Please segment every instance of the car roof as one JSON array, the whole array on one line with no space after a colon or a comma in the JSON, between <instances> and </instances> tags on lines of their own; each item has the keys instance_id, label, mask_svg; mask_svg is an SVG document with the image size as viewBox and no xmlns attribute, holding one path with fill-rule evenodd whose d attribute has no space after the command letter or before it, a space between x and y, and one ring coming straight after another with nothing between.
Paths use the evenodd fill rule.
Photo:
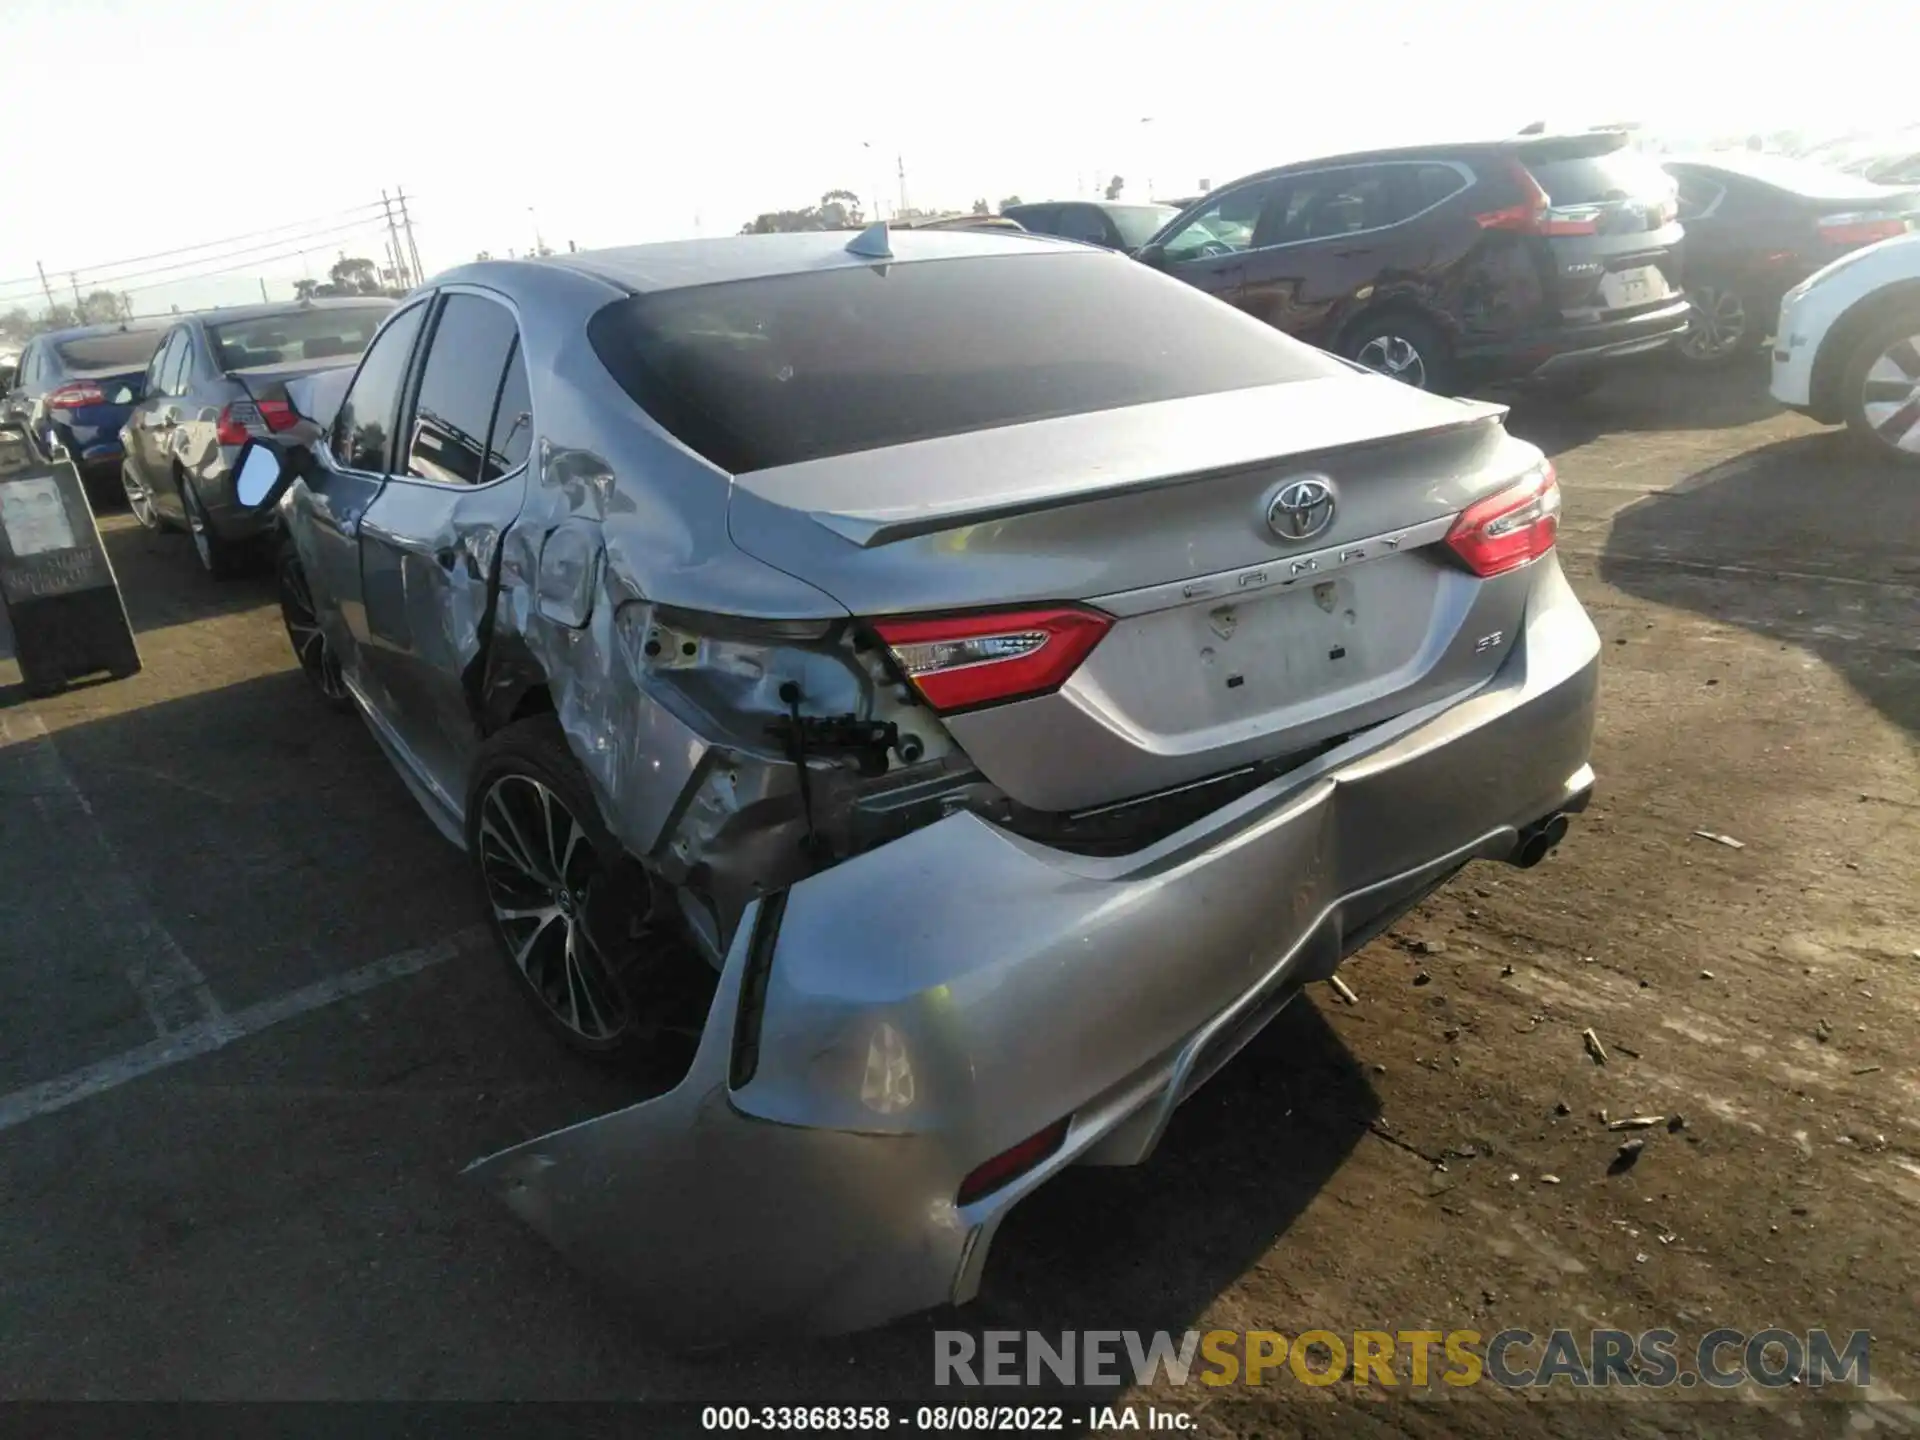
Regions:
<instances>
[{"instance_id":1,"label":"car roof","mask_svg":"<svg viewBox=\"0 0 1920 1440\"><path fill-rule=\"evenodd\" d=\"M1069 198L1038 201L1023 201L1018 204L1005 207L1002 213L1007 214L1039 207L1050 207L1070 204L1091 206L1101 210L1124 209L1175 209L1169 202L1154 200L1133 200L1121 199L1113 200L1070 197Z\"/></svg>"},{"instance_id":2,"label":"car roof","mask_svg":"<svg viewBox=\"0 0 1920 1440\"><path fill-rule=\"evenodd\" d=\"M138 317L132 320L79 326L44 332L31 339L59 342L114 333L140 333L163 330L179 318L175 316L157 316L153 317Z\"/></svg>"},{"instance_id":3,"label":"car roof","mask_svg":"<svg viewBox=\"0 0 1920 1440\"><path fill-rule=\"evenodd\" d=\"M1433 160L1442 161L1463 157L1509 154L1525 159L1530 152L1578 152L1595 155L1611 153L1628 147L1627 133L1610 128L1469 139L1380 148L1322 156L1307 157L1243 175L1214 188L1208 195L1264 179L1301 171L1380 162Z\"/></svg>"},{"instance_id":4,"label":"car roof","mask_svg":"<svg viewBox=\"0 0 1920 1440\"><path fill-rule=\"evenodd\" d=\"M626 293L647 293L702 285L879 264L917 263L937 260L1082 251L1082 246L1004 228L899 229L888 232L892 255L884 259L851 253L847 247L859 232L842 230L745 235L660 242L524 260L471 262L436 277L432 284L484 282L493 277L559 269L590 276Z\"/></svg>"}]
</instances>

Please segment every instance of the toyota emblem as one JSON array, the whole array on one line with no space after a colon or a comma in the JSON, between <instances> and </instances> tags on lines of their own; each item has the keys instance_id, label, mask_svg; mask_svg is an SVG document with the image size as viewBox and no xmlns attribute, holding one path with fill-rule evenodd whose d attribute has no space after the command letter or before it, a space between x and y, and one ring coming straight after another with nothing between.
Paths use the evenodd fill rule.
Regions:
<instances>
[{"instance_id":1,"label":"toyota emblem","mask_svg":"<svg viewBox=\"0 0 1920 1440\"><path fill-rule=\"evenodd\" d=\"M1322 476L1309 476L1290 481L1281 487L1267 508L1267 524L1276 536L1285 541L1294 542L1309 539L1324 532L1332 523L1337 508L1332 481Z\"/></svg>"}]
</instances>

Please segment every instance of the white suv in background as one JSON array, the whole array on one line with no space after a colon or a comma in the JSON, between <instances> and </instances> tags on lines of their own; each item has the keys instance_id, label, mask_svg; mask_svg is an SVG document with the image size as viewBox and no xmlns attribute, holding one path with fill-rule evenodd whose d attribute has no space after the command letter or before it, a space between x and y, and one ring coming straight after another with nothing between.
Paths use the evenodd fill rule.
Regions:
<instances>
[{"instance_id":1,"label":"white suv in background","mask_svg":"<svg viewBox=\"0 0 1920 1440\"><path fill-rule=\"evenodd\" d=\"M1783 296L1777 325L1770 391L1775 399L1826 424L1844 423L1883 453L1920 466L1920 232L1912 232L1847 254L1794 287Z\"/></svg>"}]
</instances>

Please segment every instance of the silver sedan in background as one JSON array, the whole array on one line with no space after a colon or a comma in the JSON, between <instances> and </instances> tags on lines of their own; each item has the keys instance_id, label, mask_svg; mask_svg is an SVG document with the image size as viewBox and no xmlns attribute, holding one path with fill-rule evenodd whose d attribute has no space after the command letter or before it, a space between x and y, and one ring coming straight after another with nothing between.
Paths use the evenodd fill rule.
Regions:
<instances>
[{"instance_id":1,"label":"silver sedan in background","mask_svg":"<svg viewBox=\"0 0 1920 1440\"><path fill-rule=\"evenodd\" d=\"M251 543L274 517L246 511L233 504L230 465L247 439L283 432L295 423L284 389L288 380L354 364L395 303L389 298L371 296L225 309L184 317L168 331L147 366L140 399L123 427L122 478L131 512L148 529L186 528L198 559L207 572L224 579L242 567Z\"/></svg>"},{"instance_id":2,"label":"silver sedan in background","mask_svg":"<svg viewBox=\"0 0 1920 1440\"><path fill-rule=\"evenodd\" d=\"M1144 1161L1176 1108L1299 993L1469 862L1537 863L1588 800L1599 641L1555 558L1559 489L1542 452L1508 435L1500 407L1426 394L1330 357L1122 255L1026 233L873 231L752 236L473 264L435 279L388 319L349 385L302 407L326 432L311 448L261 441L240 456L242 498L286 515L283 603L300 659L323 692L357 707L428 815L473 858L511 980L558 1036L586 1053L660 1057L678 1030L698 1036L666 1092L477 1162L471 1172L580 1263L633 1289L665 1331L688 1342L773 1323L840 1331L975 1294L995 1230L1015 1203L1067 1164Z\"/></svg>"}]
</instances>

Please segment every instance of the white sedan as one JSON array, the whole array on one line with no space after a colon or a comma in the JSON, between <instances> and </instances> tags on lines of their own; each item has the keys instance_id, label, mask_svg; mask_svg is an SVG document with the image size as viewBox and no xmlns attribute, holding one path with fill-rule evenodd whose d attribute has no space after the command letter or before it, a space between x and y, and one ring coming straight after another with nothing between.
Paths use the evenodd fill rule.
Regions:
<instances>
[{"instance_id":1,"label":"white sedan","mask_svg":"<svg viewBox=\"0 0 1920 1440\"><path fill-rule=\"evenodd\" d=\"M1847 254L1788 291L1782 301L1777 325L1770 390L1775 399L1826 424L1844 423L1881 452L1920 466L1920 232L1912 232Z\"/></svg>"}]
</instances>

